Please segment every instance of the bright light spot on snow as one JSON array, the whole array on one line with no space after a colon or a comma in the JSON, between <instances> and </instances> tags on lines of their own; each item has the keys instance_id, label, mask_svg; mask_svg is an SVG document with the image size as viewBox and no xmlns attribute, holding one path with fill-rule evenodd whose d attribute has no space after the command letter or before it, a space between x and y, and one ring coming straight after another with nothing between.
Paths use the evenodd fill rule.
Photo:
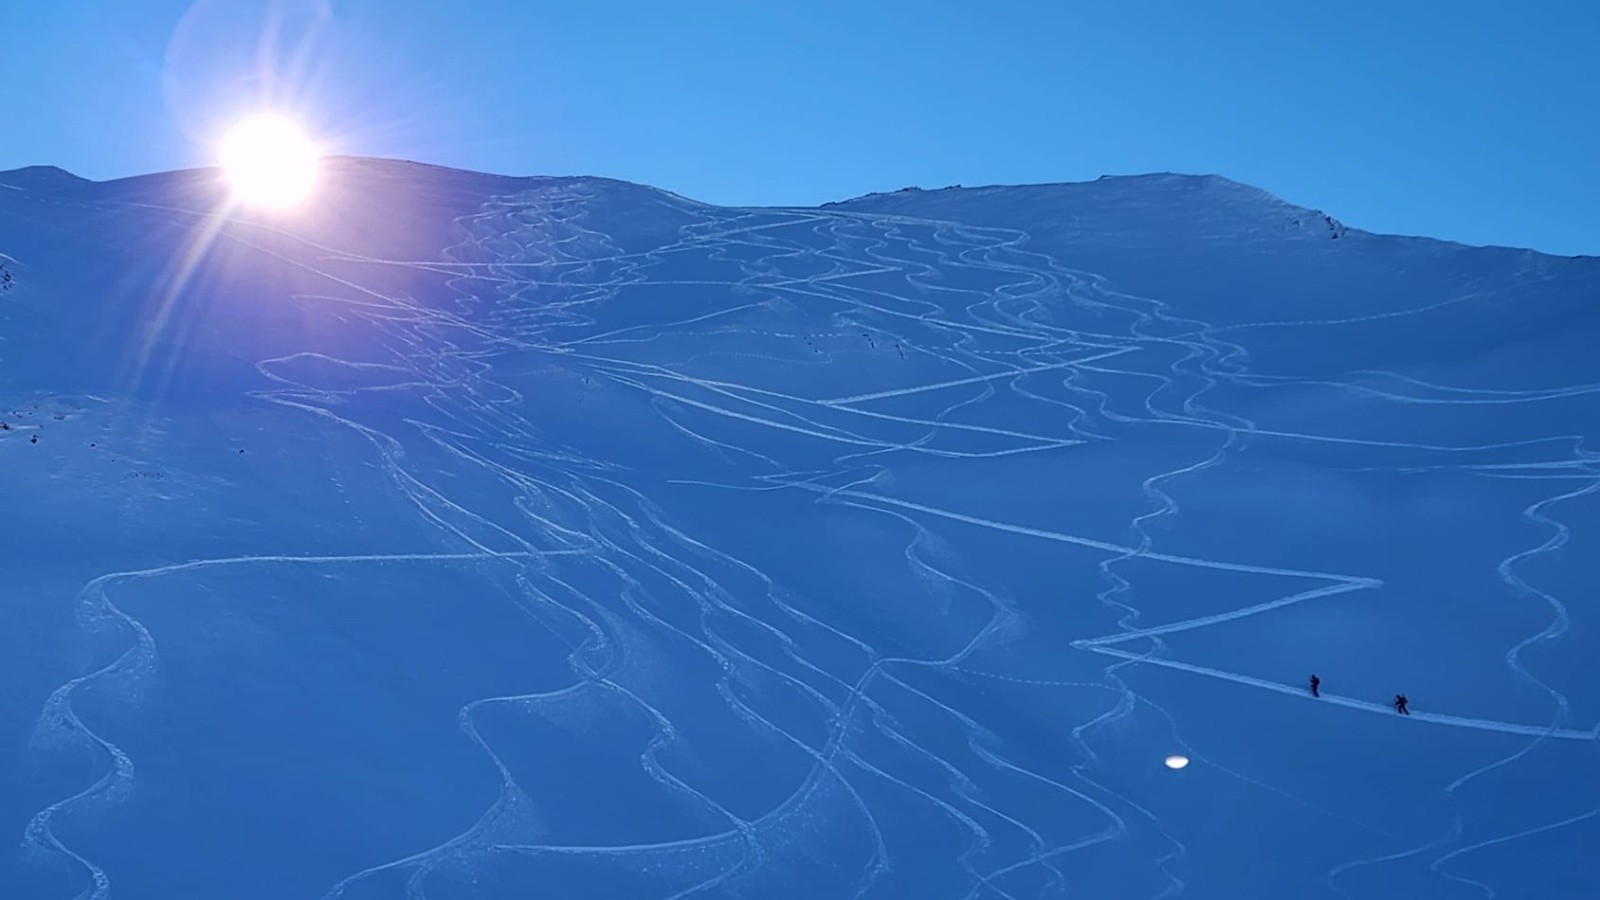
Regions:
<instances>
[{"instance_id":1,"label":"bright light spot on snow","mask_svg":"<svg viewBox=\"0 0 1600 900\"><path fill-rule=\"evenodd\" d=\"M263 114L250 117L233 126L222 139L219 149L221 162L235 196L248 204L282 210L295 205L307 198L316 182L319 152L295 122L280 116Z\"/></svg>"},{"instance_id":2,"label":"bright light spot on snow","mask_svg":"<svg viewBox=\"0 0 1600 900\"><path fill-rule=\"evenodd\" d=\"M1180 755L1170 755L1165 760L1165 764L1168 768L1176 770L1186 767L1190 761L1186 756Z\"/></svg>"}]
</instances>

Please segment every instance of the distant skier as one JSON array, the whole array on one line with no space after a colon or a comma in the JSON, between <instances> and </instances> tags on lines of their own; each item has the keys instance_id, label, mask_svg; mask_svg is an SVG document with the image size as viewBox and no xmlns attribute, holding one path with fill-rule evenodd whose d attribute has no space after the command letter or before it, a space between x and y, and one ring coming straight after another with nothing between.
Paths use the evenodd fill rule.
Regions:
<instances>
[{"instance_id":1,"label":"distant skier","mask_svg":"<svg viewBox=\"0 0 1600 900\"><path fill-rule=\"evenodd\" d=\"M1408 698L1403 694L1396 694L1394 701L1394 705L1398 713L1405 715L1409 715L1408 704Z\"/></svg>"},{"instance_id":2,"label":"distant skier","mask_svg":"<svg viewBox=\"0 0 1600 900\"><path fill-rule=\"evenodd\" d=\"M1318 676L1313 673L1310 677L1309 682L1310 690L1313 697L1320 697L1319 689L1320 685L1320 680Z\"/></svg>"}]
</instances>

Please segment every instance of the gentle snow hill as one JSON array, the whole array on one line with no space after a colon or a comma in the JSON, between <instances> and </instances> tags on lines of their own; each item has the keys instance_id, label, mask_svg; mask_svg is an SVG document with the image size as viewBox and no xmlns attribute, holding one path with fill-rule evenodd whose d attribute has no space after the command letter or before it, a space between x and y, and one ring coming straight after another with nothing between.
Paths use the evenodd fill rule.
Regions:
<instances>
[{"instance_id":1,"label":"gentle snow hill","mask_svg":"<svg viewBox=\"0 0 1600 900\"><path fill-rule=\"evenodd\" d=\"M1600 261L1367 233L1224 178L1160 174L1074 184L897 191L811 208L718 208L648 187L595 178L508 178L397 161L335 158L307 207L281 216L235 211L209 169L93 183L45 166L0 173L0 258L14 281L0 296L0 566L0 825L21 847L0 864L0 896L34 899L624 897L861 898L1593 898L1600 883L1587 857L1600 839L1599 626Z\"/></svg>"}]
</instances>

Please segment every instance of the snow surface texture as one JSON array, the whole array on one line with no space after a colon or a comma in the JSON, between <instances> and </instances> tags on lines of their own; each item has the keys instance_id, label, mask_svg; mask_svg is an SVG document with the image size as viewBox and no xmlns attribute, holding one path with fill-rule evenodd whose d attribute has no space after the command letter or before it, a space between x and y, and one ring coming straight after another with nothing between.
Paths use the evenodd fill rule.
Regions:
<instances>
[{"instance_id":1,"label":"snow surface texture","mask_svg":"<svg viewBox=\"0 0 1600 900\"><path fill-rule=\"evenodd\" d=\"M1075 185L896 192L814 209L725 209L610 180L497 178L396 162L333 160L318 204L297 218L218 217L219 189L208 171L93 184L49 168L0 174L0 245L15 287L0 297L0 472L6 501L0 671L0 822L22 845L0 868L0 896L19 898L1150 898L1591 898L1600 895L1600 691L1596 691L1600 384L1600 263L1364 233L1223 179L1156 175Z\"/></svg>"}]
</instances>

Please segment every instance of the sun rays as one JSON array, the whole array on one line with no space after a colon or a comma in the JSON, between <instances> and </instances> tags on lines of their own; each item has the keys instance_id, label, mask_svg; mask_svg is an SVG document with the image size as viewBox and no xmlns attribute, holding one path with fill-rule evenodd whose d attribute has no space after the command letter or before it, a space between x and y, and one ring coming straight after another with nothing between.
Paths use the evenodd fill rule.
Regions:
<instances>
[{"instance_id":1,"label":"sun rays","mask_svg":"<svg viewBox=\"0 0 1600 900\"><path fill-rule=\"evenodd\" d=\"M257 114L243 119L228 130L218 148L221 163L235 198L245 205L277 210L294 207L308 199L316 186L320 151L294 121L277 114Z\"/></svg>"}]
</instances>

